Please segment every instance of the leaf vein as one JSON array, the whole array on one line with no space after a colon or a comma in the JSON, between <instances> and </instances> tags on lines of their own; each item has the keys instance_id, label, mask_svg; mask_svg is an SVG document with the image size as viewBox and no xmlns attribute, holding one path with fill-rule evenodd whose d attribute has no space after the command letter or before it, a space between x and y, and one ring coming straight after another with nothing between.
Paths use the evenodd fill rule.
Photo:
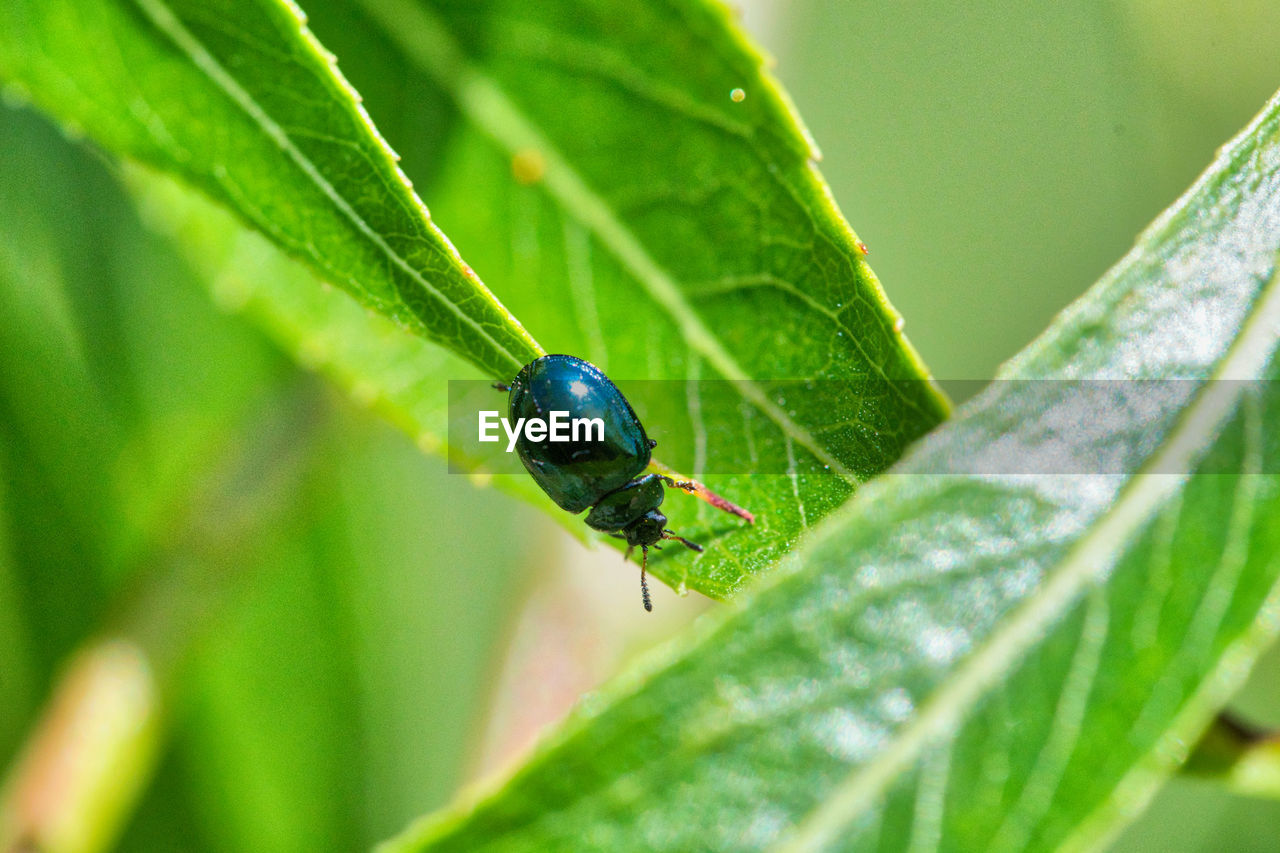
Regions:
<instances>
[{"instance_id":1,"label":"leaf vein","mask_svg":"<svg viewBox=\"0 0 1280 853\"><path fill-rule=\"evenodd\" d=\"M1087 710L1090 689L1097 675L1108 630L1109 612L1107 600L1101 587L1094 587L1088 598L1076 649L1070 662L1051 724L1050 732L1027 778L1018 800L994 835L989 849L1016 851L1025 847L1038 819L1048 813L1080 733Z\"/></svg>"}]
</instances>

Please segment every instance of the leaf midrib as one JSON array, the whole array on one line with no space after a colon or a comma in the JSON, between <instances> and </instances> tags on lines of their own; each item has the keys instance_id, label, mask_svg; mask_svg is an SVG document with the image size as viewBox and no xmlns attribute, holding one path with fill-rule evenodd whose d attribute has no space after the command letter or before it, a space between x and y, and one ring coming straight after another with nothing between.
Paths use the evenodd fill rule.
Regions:
<instances>
[{"instance_id":1,"label":"leaf midrib","mask_svg":"<svg viewBox=\"0 0 1280 853\"><path fill-rule=\"evenodd\" d=\"M1280 320L1280 273L1278 269L1262 290L1238 336L1211 377L1203 383L1173 429L1116 501L1092 523L1091 529L1047 575L1042 585L941 684L918 713L871 762L853 771L819 806L805 817L794 834L771 848L778 853L820 850L861 813L874 805L877 796L912 765L933 742L956 728L989 687L998 682L1010 668L1110 565L1116 552L1114 543L1128 541L1187 480L1187 471L1215 433L1236 412L1236 406L1249 387L1245 380L1258 378L1274 352Z\"/></svg>"},{"instance_id":2,"label":"leaf midrib","mask_svg":"<svg viewBox=\"0 0 1280 853\"><path fill-rule=\"evenodd\" d=\"M139 6L151 22L173 42L209 80L247 114L323 194L347 220L395 266L407 274L497 352L507 357L516 370L525 364L524 358L512 352L489 334L481 325L435 287L405 258L391 247L322 174L319 169L293 142L289 135L238 82L162 0L138 0ZM334 67L333 74L346 91L350 106L365 124L371 138L375 141L403 189L411 198L416 208L423 212L423 224L453 256L454 263L461 265L461 260L447 239L425 215L426 208L394 161L394 156L365 114L355 103L354 92ZM476 290L497 310L506 313L498 301L476 278L474 282ZM512 325L536 353L542 353L542 349L513 318ZM311 50L321 57L314 39L299 19L299 31ZM296 14L295 7L289 5L289 14Z\"/></svg>"}]
</instances>

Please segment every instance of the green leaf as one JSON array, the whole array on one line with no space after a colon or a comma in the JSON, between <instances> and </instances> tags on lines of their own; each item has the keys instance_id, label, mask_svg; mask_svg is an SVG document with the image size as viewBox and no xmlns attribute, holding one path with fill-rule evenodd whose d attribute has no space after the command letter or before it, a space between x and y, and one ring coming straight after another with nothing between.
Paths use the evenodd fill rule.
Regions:
<instances>
[{"instance_id":1,"label":"green leaf","mask_svg":"<svg viewBox=\"0 0 1280 853\"><path fill-rule=\"evenodd\" d=\"M946 405L906 341L852 231L839 215L814 165L816 153L778 88L720 7L701 2L643 5L607 1L585 11L567 3L422 4L401 0L309 6L316 33L339 55L371 114L406 158L406 169L468 255L539 338L597 362L616 378L729 380L719 385L668 386L677 394L647 407L663 460L753 510L761 523L745 531L713 509L685 500L671 513L675 529L712 547L703 556L665 552L654 574L716 597L728 595L790 548L801 534L944 417ZM233 208L282 246L398 322L423 329L497 378L533 353L533 344L489 299L426 219L323 52L287 9L267 0L199 4L141 0L138 11L101 1L70 13L58 4L14 4L0 46L0 73L25 85L39 102L116 151L177 175ZM327 304L295 315L299 294L262 276L254 285L272 325L296 351L315 338L344 341L321 361L432 445L442 431L403 413L440 409L444 387L411 387L382 369L388 359L359 357L389 338L375 320L366 334L355 316L323 325ZM87 64L72 57L106 30L122 45L123 62ZM850 381L888 379L886 394L851 393ZM427 355L420 365L436 373L450 367ZM795 380L816 383L800 396Z\"/></svg>"},{"instance_id":2,"label":"green leaf","mask_svg":"<svg viewBox=\"0 0 1280 853\"><path fill-rule=\"evenodd\" d=\"M668 383L631 383L663 462L697 477L757 514L759 525L750 530L709 507L676 495L668 503L674 528L712 547L702 556L666 551L654 571L669 582L723 598L786 551L800 535L941 418L946 407L906 343L853 234L835 210L810 158L812 150L774 83L719 10L681 4L676 27L665 6L636 9L605 3L587 19L555 4L366 5L322 2L308 8L315 31L337 53L383 131L406 156L405 168L477 267L552 350L585 355L621 380L643 377ZM442 385L408 379L413 373L475 376L389 335L379 323L270 276L239 274L241 294L289 346L392 414L426 447L438 446L444 431ZM580 536L583 527L527 487L522 476L499 478L503 486L533 499ZM889 393L873 399L850 392L851 381L889 377ZM542 54L587 43L596 45L569 69ZM801 395L795 380L813 384Z\"/></svg>"},{"instance_id":3,"label":"green leaf","mask_svg":"<svg viewBox=\"0 0 1280 853\"><path fill-rule=\"evenodd\" d=\"M867 485L804 546L797 568L705 626L691 643L669 650L592 701L504 785L418 825L385 847L386 851L598 849L892 849L1045 850L1096 847L1138 810L1241 680L1260 648L1280 628L1280 480L1273 422L1280 413L1280 357L1280 100L1277 96L1186 195L1144 234L1133 251L1005 370L997 383L909 453L891 473ZM983 463L1033 458L1040 452L1064 473L982 474ZM1104 410L1080 408L1084 378L1111 380Z\"/></svg>"},{"instance_id":4,"label":"green leaf","mask_svg":"<svg viewBox=\"0 0 1280 853\"><path fill-rule=\"evenodd\" d=\"M65 139L38 114L0 109L0 430L0 773L7 778L49 695L63 685L71 653L106 634L142 643L158 694L152 707L175 742L135 817L122 793L149 779L149 762L97 763L98 750L74 752L64 796L37 797L46 828L65 834L129 819L122 850L365 849L426 804L444 802L459 781L486 701L484 679L506 639L502 629L521 598L522 537L532 514L454 477L384 424L352 412L331 394L317 413L314 384L248 323L214 308L199 275L185 265L170 242L147 229L101 159ZM275 260L259 274L289 273L319 295L314 279L249 231L234 237ZM77 797L96 791L75 781L105 782L115 813L76 811ZM302 488L284 488L280 481L309 447ZM104 688L140 704L118 677ZM441 544L437 531L484 530ZM364 315L354 301L333 291L334 304ZM0 802L0 840L14 826ZM448 654L433 640L447 624ZM393 339L425 344L393 329ZM233 297L234 281L218 291Z\"/></svg>"},{"instance_id":5,"label":"green leaf","mask_svg":"<svg viewBox=\"0 0 1280 853\"><path fill-rule=\"evenodd\" d=\"M540 353L538 346L474 275L430 219L347 84L303 25L296 7L282 2L108 2L51 2L19 0L0 9L0 77L30 94L43 108L113 152L179 176L223 204L324 277L413 332L440 343L499 376L511 373Z\"/></svg>"},{"instance_id":6,"label":"green leaf","mask_svg":"<svg viewBox=\"0 0 1280 853\"><path fill-rule=\"evenodd\" d=\"M121 175L151 226L172 236L185 251L221 307L244 313L307 367L322 369L358 403L372 407L412 437L423 452L445 453L448 416L446 386L440 376L475 376L476 369L451 352L404 333L392 321L365 309L332 288L319 287L308 270L282 253L260 234L240 228L229 214L153 170L127 166ZM528 476L500 478L504 489L558 516L559 510ZM476 462L448 449L451 463L463 470L473 470ZM574 533L585 527L572 518Z\"/></svg>"},{"instance_id":7,"label":"green leaf","mask_svg":"<svg viewBox=\"0 0 1280 853\"><path fill-rule=\"evenodd\" d=\"M184 766L185 790L201 811L206 833L220 850L359 850L394 830L423 803L444 803L462 778L488 697L482 672L496 664L518 596L522 551L512 548L529 519L502 509L503 498L444 475L440 460L426 458L385 425L348 422L305 504L307 519L283 532L288 540L258 570L251 591L199 651L185 697L188 714L173 746ZM484 519L487 531L459 550L432 542L431 530L460 531Z\"/></svg>"},{"instance_id":8,"label":"green leaf","mask_svg":"<svg viewBox=\"0 0 1280 853\"><path fill-rule=\"evenodd\" d=\"M942 418L946 408L905 340L852 231L838 214L813 162L817 155L789 105L723 7L706 2L486 3L362 0L349 4L319 2L310 9L316 33L337 52L383 130L406 153L406 166L454 238L535 334L553 351L580 353L610 372L641 403L661 459L757 514L751 530L711 508L673 494L663 506L676 532L713 546L701 557L667 549L655 571L670 583L724 598L791 548L801 535ZM429 161L430 139L418 141L400 105L409 97L426 105L442 100L456 107L452 133L436 146L447 157L435 173L417 174L412 165ZM888 392L872 399L851 390L854 382L889 378Z\"/></svg>"}]
</instances>

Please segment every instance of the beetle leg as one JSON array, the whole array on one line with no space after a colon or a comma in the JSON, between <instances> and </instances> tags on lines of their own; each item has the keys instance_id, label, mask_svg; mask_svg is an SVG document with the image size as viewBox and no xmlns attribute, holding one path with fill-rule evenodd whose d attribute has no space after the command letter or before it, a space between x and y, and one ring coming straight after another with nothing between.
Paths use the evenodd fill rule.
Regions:
<instances>
[{"instance_id":1,"label":"beetle leg","mask_svg":"<svg viewBox=\"0 0 1280 853\"><path fill-rule=\"evenodd\" d=\"M657 474L668 486L680 489L701 499L719 509L744 519L749 523L754 523L754 515L748 511L732 503L710 490L704 485L696 481L678 481L663 474Z\"/></svg>"},{"instance_id":2,"label":"beetle leg","mask_svg":"<svg viewBox=\"0 0 1280 853\"><path fill-rule=\"evenodd\" d=\"M498 381L497 382L493 382L491 386L496 390L503 392L510 392L511 385Z\"/></svg>"},{"instance_id":3,"label":"beetle leg","mask_svg":"<svg viewBox=\"0 0 1280 853\"><path fill-rule=\"evenodd\" d=\"M677 488L687 492L696 492L699 484L692 481L678 481L666 475L659 474L660 479L666 483L669 487Z\"/></svg>"},{"instance_id":4,"label":"beetle leg","mask_svg":"<svg viewBox=\"0 0 1280 853\"><path fill-rule=\"evenodd\" d=\"M703 547L669 531L664 530L662 534L663 539L675 540L680 542L690 549L700 553L704 551Z\"/></svg>"}]
</instances>

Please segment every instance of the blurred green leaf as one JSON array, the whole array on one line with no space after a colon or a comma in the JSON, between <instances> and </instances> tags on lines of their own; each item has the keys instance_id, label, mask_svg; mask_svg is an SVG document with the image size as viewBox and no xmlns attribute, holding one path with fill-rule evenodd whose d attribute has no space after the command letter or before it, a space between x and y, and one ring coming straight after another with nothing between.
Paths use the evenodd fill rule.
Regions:
<instances>
[{"instance_id":1,"label":"blurred green leaf","mask_svg":"<svg viewBox=\"0 0 1280 853\"><path fill-rule=\"evenodd\" d=\"M291 510L299 485L326 421L320 416L314 384L302 382L255 413L236 440L225 442L216 464L187 495L173 527L151 543L144 568L125 593L110 598L108 612L71 658L60 663L55 686L18 759L11 765L0 796L0 849L36 848L51 853L92 853L112 847L121 827L131 819L138 795L148 786L163 737L173 681L234 590L248 580L246 569L260 563L263 540L269 542Z\"/></svg>"},{"instance_id":2,"label":"blurred green leaf","mask_svg":"<svg viewBox=\"0 0 1280 853\"><path fill-rule=\"evenodd\" d=\"M1279 96L1101 282L1004 370L999 381L830 519L802 551L799 567L705 628L691 647L672 651L593 701L504 786L411 828L385 850L698 849L869 849L877 846L1007 850L1095 847L1138 810L1243 677L1254 657L1280 626L1280 535L1271 520L1280 510L1280 456L1271 426L1280 415L1280 270L1280 102ZM1065 467L1060 474L979 474L983 463L1039 454ZM1105 412L1081 408L1081 379L1113 379ZM1168 380L1154 396L1138 379Z\"/></svg>"},{"instance_id":3,"label":"blurred green leaf","mask_svg":"<svg viewBox=\"0 0 1280 853\"><path fill-rule=\"evenodd\" d=\"M182 652L175 678L162 678L160 705L176 743L124 835L122 850L276 851L365 847L402 825L406 815L444 801L459 781L484 714L485 679L504 638L500 627L521 598L522 528L530 519L494 493L473 488L378 422L345 416L319 459L312 453L302 493L265 509L243 495L233 508L266 529L252 551L229 547L190 561L191 522L230 537L234 512L206 513L211 469L263 436L303 377L245 322L215 310L196 275L162 238L149 232L104 164L29 111L3 109L0 123L0 400L0 773L7 769L72 650L100 631L125 628L150 646L149 666L167 671ZM192 620L179 604L195 603L231 585L225 606ZM282 462L275 456L251 469L258 488ZM486 536L441 535L482 521ZM254 414L261 416L246 441L242 428ZM231 579L215 570L236 562Z\"/></svg>"},{"instance_id":4,"label":"blurred green leaf","mask_svg":"<svg viewBox=\"0 0 1280 853\"><path fill-rule=\"evenodd\" d=\"M37 703L35 681L37 676L28 644L32 641L21 616L21 600L17 586L18 574L12 563L8 530L10 522L7 506L7 482L3 465L4 460L0 457L0 667L6 675L0 682L0 725L0 756L8 756L14 753L22 735L22 727Z\"/></svg>"},{"instance_id":5,"label":"blurred green leaf","mask_svg":"<svg viewBox=\"0 0 1280 853\"><path fill-rule=\"evenodd\" d=\"M296 381L297 371L251 331L214 311L168 243L140 227L128 199L97 159L69 144L38 115L6 108L0 113L0 215L6 226L0 230L0 466L4 473L0 581L0 765L9 768L23 738L30 742L38 708L63 685L61 708L75 708L78 690L67 656L99 633L118 627L133 592L161 558L192 544L182 541L212 469L234 451L244 415ZM85 744L111 748L112 701L85 714L100 723L48 777L65 784L59 795L32 795L44 817L58 817L48 849L62 849L74 838L100 845L128 812L129 792L146 781L148 766L132 748L117 752L119 767ZM204 625L183 606L210 592L213 572L206 572L146 615L151 625L169 620L186 629ZM157 642L143 668L164 670L191 637L180 631ZM222 559L232 560L235 527L223 516ZM78 697L92 702L111 693L108 677L105 692L87 689ZM94 785L96 770L107 772L107 791ZM137 640L144 625L136 619L125 632ZM253 472L261 484L273 469L265 464ZM124 739L151 733L129 724ZM262 509L240 496L237 509ZM33 816L18 808L20 825ZM55 719L43 731L59 731Z\"/></svg>"},{"instance_id":6,"label":"blurred green leaf","mask_svg":"<svg viewBox=\"0 0 1280 853\"><path fill-rule=\"evenodd\" d=\"M509 374L538 354L538 346L478 280L431 221L349 87L303 25L296 7L282 2L164 2L48 2L22 0L0 9L0 77L30 93L43 108L119 155L138 159L183 178L226 206L326 278L408 329L441 343L495 374Z\"/></svg>"},{"instance_id":7,"label":"blurred green leaf","mask_svg":"<svg viewBox=\"0 0 1280 853\"><path fill-rule=\"evenodd\" d=\"M501 629L522 597L520 533L529 518L500 511L505 498L444 475L442 466L378 424L349 423L303 504L303 522L282 532L282 541L192 667L183 720L175 745L182 779L203 835L216 850L295 851L368 848L425 803L443 803L459 783L484 720L487 684L476 674L490 670L505 638ZM448 535L483 521L485 535L470 538Z\"/></svg>"},{"instance_id":8,"label":"blurred green leaf","mask_svg":"<svg viewBox=\"0 0 1280 853\"><path fill-rule=\"evenodd\" d=\"M8 540L17 606L12 619L24 627L43 690L49 671L97 622L107 601L125 585L182 513L185 502L257 397L279 390L295 370L250 330L213 310L172 248L142 227L113 179L94 158L74 148L35 115L5 109L0 120L0 202L5 227L0 233L0 458L5 473Z\"/></svg>"}]
</instances>

